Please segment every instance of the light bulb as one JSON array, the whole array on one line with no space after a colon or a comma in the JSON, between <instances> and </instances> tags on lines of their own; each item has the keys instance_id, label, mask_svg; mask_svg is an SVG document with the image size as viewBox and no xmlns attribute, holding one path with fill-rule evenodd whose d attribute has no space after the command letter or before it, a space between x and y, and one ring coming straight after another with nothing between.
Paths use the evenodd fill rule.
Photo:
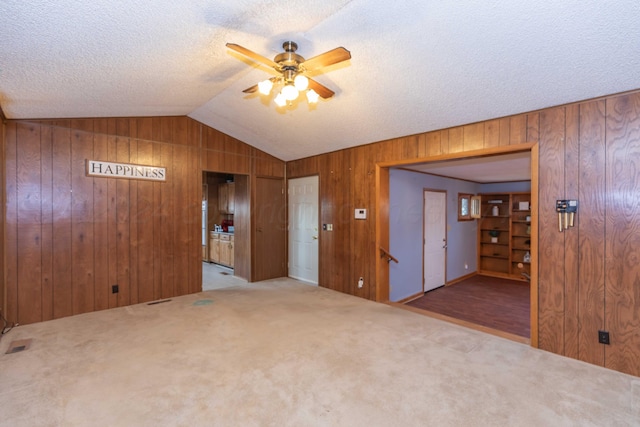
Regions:
<instances>
[{"instance_id":1,"label":"light bulb","mask_svg":"<svg viewBox=\"0 0 640 427\"><path fill-rule=\"evenodd\" d=\"M294 82L295 88L300 91L303 91L307 89L309 82L308 78L303 75L299 74L295 77Z\"/></svg>"},{"instance_id":2,"label":"light bulb","mask_svg":"<svg viewBox=\"0 0 640 427\"><path fill-rule=\"evenodd\" d=\"M281 92L275 97L274 101L278 107L282 107L286 105L286 99Z\"/></svg>"},{"instance_id":3,"label":"light bulb","mask_svg":"<svg viewBox=\"0 0 640 427\"><path fill-rule=\"evenodd\" d=\"M269 79L268 79L258 83L259 92L264 95L269 95L273 86L273 82Z\"/></svg>"},{"instance_id":4,"label":"light bulb","mask_svg":"<svg viewBox=\"0 0 640 427\"><path fill-rule=\"evenodd\" d=\"M319 98L319 94L312 89L310 89L306 94L308 102L311 103L317 103L317 102Z\"/></svg>"},{"instance_id":5,"label":"light bulb","mask_svg":"<svg viewBox=\"0 0 640 427\"><path fill-rule=\"evenodd\" d=\"M298 96L298 90L291 84L286 84L283 88L281 92L281 93L284 97L286 100L291 101L295 100Z\"/></svg>"}]
</instances>

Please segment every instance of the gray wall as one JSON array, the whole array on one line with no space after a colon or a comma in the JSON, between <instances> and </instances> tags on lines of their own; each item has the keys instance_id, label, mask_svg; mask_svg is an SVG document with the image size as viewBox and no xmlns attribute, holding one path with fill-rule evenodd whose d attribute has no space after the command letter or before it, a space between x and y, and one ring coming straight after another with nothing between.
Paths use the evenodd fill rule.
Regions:
<instances>
[{"instance_id":1,"label":"gray wall","mask_svg":"<svg viewBox=\"0 0 640 427\"><path fill-rule=\"evenodd\" d=\"M447 190L447 238L448 244L446 274L446 280L450 281L476 271L477 253L477 221L457 221L458 193L478 194L480 188L479 184L453 179L395 169L390 169L390 251L400 262L390 264L390 301L397 301L422 292L423 216L423 193L424 189L435 190ZM468 269L463 268L466 262Z\"/></svg>"}]
</instances>

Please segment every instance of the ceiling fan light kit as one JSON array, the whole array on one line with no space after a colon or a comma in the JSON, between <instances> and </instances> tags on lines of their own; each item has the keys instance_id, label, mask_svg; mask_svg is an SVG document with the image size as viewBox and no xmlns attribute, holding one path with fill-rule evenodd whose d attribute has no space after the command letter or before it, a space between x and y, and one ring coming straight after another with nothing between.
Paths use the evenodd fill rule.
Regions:
<instances>
[{"instance_id":1,"label":"ceiling fan light kit","mask_svg":"<svg viewBox=\"0 0 640 427\"><path fill-rule=\"evenodd\" d=\"M287 41L282 44L284 52L275 56L273 61L239 45L227 42L227 47L255 61L274 69L279 76L267 79L243 91L245 93L253 93L257 91L261 94L266 96L270 95L275 84L283 87L273 100L278 107L290 106L299 96L300 92L306 92L307 101L311 104L317 103L320 97L324 99L330 98L335 94L332 90L305 75L306 72L316 71L324 67L351 59L351 53L342 47L336 48L307 60L295 53L298 47L294 41Z\"/></svg>"}]
</instances>

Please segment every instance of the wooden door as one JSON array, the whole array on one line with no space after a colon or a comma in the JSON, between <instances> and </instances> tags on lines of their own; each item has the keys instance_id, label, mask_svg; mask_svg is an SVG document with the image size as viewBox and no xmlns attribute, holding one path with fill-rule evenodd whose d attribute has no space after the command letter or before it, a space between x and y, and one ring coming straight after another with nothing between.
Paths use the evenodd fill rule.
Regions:
<instances>
[{"instance_id":1,"label":"wooden door","mask_svg":"<svg viewBox=\"0 0 640 427\"><path fill-rule=\"evenodd\" d=\"M269 178L257 177L256 181L255 196L255 207L253 214L254 228L255 232L252 277L253 281L257 281L286 276L285 256L286 250L286 223L285 214L286 210L284 190L284 180L280 178Z\"/></svg>"}]
</instances>

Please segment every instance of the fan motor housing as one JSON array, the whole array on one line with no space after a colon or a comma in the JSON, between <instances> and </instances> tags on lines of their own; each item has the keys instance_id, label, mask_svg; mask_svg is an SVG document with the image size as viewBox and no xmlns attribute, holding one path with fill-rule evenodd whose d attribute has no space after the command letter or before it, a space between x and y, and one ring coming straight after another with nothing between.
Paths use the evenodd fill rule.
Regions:
<instances>
[{"instance_id":1,"label":"fan motor housing","mask_svg":"<svg viewBox=\"0 0 640 427\"><path fill-rule=\"evenodd\" d=\"M295 53L298 47L296 43L292 41L287 41L283 43L284 53L279 54L275 56L274 60L279 66L280 71L289 69L297 72L299 64L303 63L305 60L303 57Z\"/></svg>"}]
</instances>

